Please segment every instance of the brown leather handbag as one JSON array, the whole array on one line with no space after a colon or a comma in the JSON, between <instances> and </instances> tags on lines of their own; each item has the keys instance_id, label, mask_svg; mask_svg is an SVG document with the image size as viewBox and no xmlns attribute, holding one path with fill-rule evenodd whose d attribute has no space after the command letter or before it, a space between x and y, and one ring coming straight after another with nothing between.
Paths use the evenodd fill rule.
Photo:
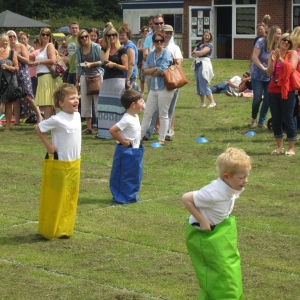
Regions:
<instances>
[{"instance_id":1,"label":"brown leather handbag","mask_svg":"<svg viewBox=\"0 0 300 300\"><path fill-rule=\"evenodd\" d=\"M180 65L171 65L170 67L166 69L163 73L164 78L166 87L167 90L171 90L182 87L188 83L188 81L182 68Z\"/></svg>"},{"instance_id":2,"label":"brown leather handbag","mask_svg":"<svg viewBox=\"0 0 300 300\"><path fill-rule=\"evenodd\" d=\"M101 87L102 81L102 77L99 73L99 75L91 76L85 76L86 80L86 86L87 88L86 95L92 95L99 94L99 92Z\"/></svg>"}]
</instances>

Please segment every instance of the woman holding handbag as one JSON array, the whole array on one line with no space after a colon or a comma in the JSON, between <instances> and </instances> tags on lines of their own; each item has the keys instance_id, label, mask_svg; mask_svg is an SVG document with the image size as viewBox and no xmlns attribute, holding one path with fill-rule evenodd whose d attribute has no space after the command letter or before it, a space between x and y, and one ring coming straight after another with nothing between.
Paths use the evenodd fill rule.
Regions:
<instances>
[{"instance_id":1,"label":"woman holding handbag","mask_svg":"<svg viewBox=\"0 0 300 300\"><path fill-rule=\"evenodd\" d=\"M0 103L5 105L5 113L6 121L5 125L6 125L5 129L6 131L10 130L10 125L12 114L12 103L8 96L9 86L14 79L17 85L17 80L15 74L19 69L17 55L14 51L10 49L9 44L9 38L7 34L1 34L0 37L0 95Z\"/></svg>"},{"instance_id":2,"label":"woman holding handbag","mask_svg":"<svg viewBox=\"0 0 300 300\"><path fill-rule=\"evenodd\" d=\"M55 112L53 94L56 87L56 80L51 76L50 71L47 65L53 65L56 61L56 51L54 46L52 42L53 40L51 31L47 28L41 28L39 35L39 40L41 47L39 52L37 56L30 55L30 59L34 60L36 61L30 62L30 65L37 66L36 70L38 79L38 83L36 95L36 105L40 106L44 113L44 118L47 119L51 117Z\"/></svg>"},{"instance_id":3,"label":"woman holding handbag","mask_svg":"<svg viewBox=\"0 0 300 300\"><path fill-rule=\"evenodd\" d=\"M291 50L293 47L289 33L284 33L280 38L277 45L278 45L276 49L272 51L268 59L267 74L271 78L268 90L269 103L272 117L272 124L274 136L276 140L277 148L270 155L280 155L283 151L283 138L284 134L283 129L283 123L287 135L288 147L288 151L285 152L285 156L293 156L295 153L295 142L297 139L297 128L295 124L294 115L295 101L296 103L295 93L290 78L292 73L296 68L298 64L298 55L295 50Z\"/></svg>"},{"instance_id":4,"label":"woman holding handbag","mask_svg":"<svg viewBox=\"0 0 300 300\"><path fill-rule=\"evenodd\" d=\"M81 133L85 135L92 134L92 110L93 98L97 100L102 82L103 70L101 67L102 64L100 56L101 46L91 41L89 33L84 29L79 31L77 38L76 60L77 64L76 71L76 87L79 88L79 84L80 82L81 98L81 117L85 118L87 127L87 128ZM94 110L97 111L97 101L94 101Z\"/></svg>"},{"instance_id":5,"label":"woman holding handbag","mask_svg":"<svg viewBox=\"0 0 300 300\"><path fill-rule=\"evenodd\" d=\"M159 132L158 143L164 144L165 138L168 128L169 122L168 115L168 111L174 94L174 90L167 90L166 87L164 77L162 74L172 63L173 61L172 55L170 51L164 49L163 42L164 44L164 38L163 34L159 32L155 32L152 37L153 45L155 46L155 50L151 51L147 57L146 61L143 67L145 75L151 75L150 91L147 99L147 103L144 114L141 126L141 135L143 138L150 125L152 117L158 107L159 112L159 116L160 124Z\"/></svg>"},{"instance_id":6,"label":"woman holding handbag","mask_svg":"<svg viewBox=\"0 0 300 300\"><path fill-rule=\"evenodd\" d=\"M18 42L17 36L15 32L10 29L7 33L9 38L10 48L14 50L17 54L19 69L17 73L17 77L19 84L23 86L24 92L24 96L13 103L14 107L15 125L20 125L20 117L29 117L32 113L33 110L37 117L37 123L41 122L43 118L40 113L39 107L35 105L34 101L34 97L33 93L31 80L28 67L29 60L29 56L27 48L22 44Z\"/></svg>"}]
</instances>

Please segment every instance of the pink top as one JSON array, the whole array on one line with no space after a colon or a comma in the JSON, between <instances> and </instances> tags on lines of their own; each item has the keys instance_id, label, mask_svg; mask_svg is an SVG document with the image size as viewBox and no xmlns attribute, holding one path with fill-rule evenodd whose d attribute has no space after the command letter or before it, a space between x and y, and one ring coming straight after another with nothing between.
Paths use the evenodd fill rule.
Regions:
<instances>
[{"instance_id":1,"label":"pink top","mask_svg":"<svg viewBox=\"0 0 300 300\"><path fill-rule=\"evenodd\" d=\"M36 66L30 66L29 69L30 77L32 77L36 76ZM36 59L37 54L39 53L39 49L35 50L30 54L33 54ZM35 59L31 59L30 61L35 61Z\"/></svg>"}]
</instances>

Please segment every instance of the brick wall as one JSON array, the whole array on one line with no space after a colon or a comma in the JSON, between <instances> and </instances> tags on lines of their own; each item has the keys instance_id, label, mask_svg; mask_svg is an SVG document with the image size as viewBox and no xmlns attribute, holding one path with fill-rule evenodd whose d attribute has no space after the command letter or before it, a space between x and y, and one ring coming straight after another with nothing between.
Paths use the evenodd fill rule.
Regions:
<instances>
[{"instance_id":1,"label":"brick wall","mask_svg":"<svg viewBox=\"0 0 300 300\"><path fill-rule=\"evenodd\" d=\"M273 25L278 25L282 30L284 32L291 27L291 12L292 0L257 0L257 19L258 23L260 23L264 15L268 14L271 16L271 20L269 23L269 27ZM189 14L188 16L189 6L212 6L212 1L210 0L201 1L191 0L184 0L184 21L183 48L184 56L188 57L189 54L188 43ZM249 59L250 54L253 47L253 39L233 39L234 47L234 59ZM284 3L286 3L286 7L284 7ZM216 40L215 36L213 40Z\"/></svg>"}]
</instances>

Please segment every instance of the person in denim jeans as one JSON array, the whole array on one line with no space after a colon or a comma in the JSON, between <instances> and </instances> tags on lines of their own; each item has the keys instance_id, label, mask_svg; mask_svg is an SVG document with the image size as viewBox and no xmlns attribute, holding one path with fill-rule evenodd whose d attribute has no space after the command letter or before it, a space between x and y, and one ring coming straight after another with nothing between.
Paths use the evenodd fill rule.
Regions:
<instances>
[{"instance_id":1,"label":"person in denim jeans","mask_svg":"<svg viewBox=\"0 0 300 300\"><path fill-rule=\"evenodd\" d=\"M268 97L268 88L270 81L270 79L266 72L268 63L268 58L272 50L274 50L276 46L278 40L281 35L281 29L276 25L274 25L269 29L267 37L259 38L255 45L252 56L252 60L253 60L250 71L253 91L254 96L252 104L252 120L250 124L250 128L256 126L256 121L257 117L260 107L261 102L263 102L260 112L258 123L258 127L266 127L264 124L268 110L269 106ZM264 98L262 97L264 94Z\"/></svg>"},{"instance_id":2,"label":"person in denim jeans","mask_svg":"<svg viewBox=\"0 0 300 300\"><path fill-rule=\"evenodd\" d=\"M268 60L267 74L272 77L269 87L269 100L272 117L272 125L275 139L276 139L277 148L271 152L271 155L280 155L283 151L283 138L284 134L283 129L283 123L286 131L288 144L288 151L285 152L285 156L291 156L295 154L294 144L297 139L297 127L295 123L294 112L296 101L295 92L290 81L290 77L293 70L295 70L298 64L298 53L294 50L289 50L293 48L289 33L284 33L279 40L277 49L273 51Z\"/></svg>"}]
</instances>

